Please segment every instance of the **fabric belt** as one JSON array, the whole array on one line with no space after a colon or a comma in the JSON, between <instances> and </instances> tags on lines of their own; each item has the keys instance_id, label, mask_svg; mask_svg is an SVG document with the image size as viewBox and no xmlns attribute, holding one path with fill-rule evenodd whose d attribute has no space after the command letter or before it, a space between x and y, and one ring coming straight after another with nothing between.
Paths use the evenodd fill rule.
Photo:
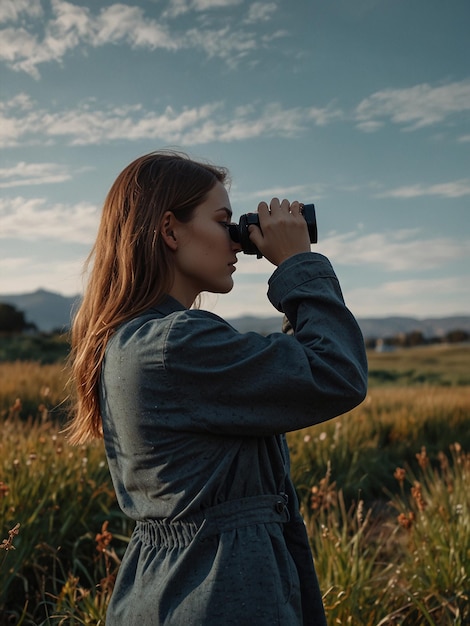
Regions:
<instances>
[{"instance_id":1,"label":"fabric belt","mask_svg":"<svg viewBox=\"0 0 470 626\"><path fill-rule=\"evenodd\" d=\"M250 497L228 501L203 510L200 514L196 514L183 520L155 519L137 521L134 533L142 542L157 547L187 546L198 534L201 541L224 532L260 523L285 523L289 521L290 517L287 506L288 496L280 493L279 495L267 495Z\"/></svg>"}]
</instances>

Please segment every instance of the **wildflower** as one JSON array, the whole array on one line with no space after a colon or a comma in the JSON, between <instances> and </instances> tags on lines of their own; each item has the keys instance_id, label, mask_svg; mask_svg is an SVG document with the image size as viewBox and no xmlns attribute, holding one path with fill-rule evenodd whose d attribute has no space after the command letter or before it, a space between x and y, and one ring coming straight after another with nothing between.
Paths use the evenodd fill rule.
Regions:
<instances>
[{"instance_id":1,"label":"wildflower","mask_svg":"<svg viewBox=\"0 0 470 626\"><path fill-rule=\"evenodd\" d=\"M48 409L46 405L42 403L38 406L38 411L41 417L42 422L44 422L47 420L48 414Z\"/></svg>"},{"instance_id":2,"label":"wildflower","mask_svg":"<svg viewBox=\"0 0 470 626\"><path fill-rule=\"evenodd\" d=\"M394 474L394 478L399 482L401 487L403 486L404 481L406 474L406 470L402 468L398 467L395 470Z\"/></svg>"},{"instance_id":3,"label":"wildflower","mask_svg":"<svg viewBox=\"0 0 470 626\"><path fill-rule=\"evenodd\" d=\"M451 448L454 449L457 454L458 455L459 455L462 449L461 444L457 442L455 442L452 446L451 444Z\"/></svg>"},{"instance_id":4,"label":"wildflower","mask_svg":"<svg viewBox=\"0 0 470 626\"><path fill-rule=\"evenodd\" d=\"M304 440L305 443L307 443L311 440L311 436L307 434L308 435L305 435L303 440Z\"/></svg>"},{"instance_id":5,"label":"wildflower","mask_svg":"<svg viewBox=\"0 0 470 626\"><path fill-rule=\"evenodd\" d=\"M357 508L356 515L359 525L362 525L364 521L363 513L364 511L364 501L360 500Z\"/></svg>"},{"instance_id":6,"label":"wildflower","mask_svg":"<svg viewBox=\"0 0 470 626\"><path fill-rule=\"evenodd\" d=\"M16 549L15 548L13 544L14 537L18 535L19 533L20 524L18 522L14 527L14 528L8 531L8 535L9 535L8 539L4 539L0 545L0 549L3 549L7 551L12 550Z\"/></svg>"},{"instance_id":7,"label":"wildflower","mask_svg":"<svg viewBox=\"0 0 470 626\"><path fill-rule=\"evenodd\" d=\"M310 506L312 510L319 510L321 509L328 510L335 501L336 497L336 482L329 484L329 473L319 481L319 485L311 488Z\"/></svg>"},{"instance_id":8,"label":"wildflower","mask_svg":"<svg viewBox=\"0 0 470 626\"><path fill-rule=\"evenodd\" d=\"M40 392L42 396L46 397L50 395L50 388L47 386L43 386Z\"/></svg>"},{"instance_id":9,"label":"wildflower","mask_svg":"<svg viewBox=\"0 0 470 626\"><path fill-rule=\"evenodd\" d=\"M408 515L402 513L398 515L397 520L400 525L407 530L408 530L412 527L413 523L415 520L415 514L412 512L408 512Z\"/></svg>"},{"instance_id":10,"label":"wildflower","mask_svg":"<svg viewBox=\"0 0 470 626\"><path fill-rule=\"evenodd\" d=\"M16 398L15 402L14 403L10 409L12 413L21 411L22 407L22 404L20 398Z\"/></svg>"},{"instance_id":11,"label":"wildflower","mask_svg":"<svg viewBox=\"0 0 470 626\"><path fill-rule=\"evenodd\" d=\"M421 484L415 480L414 485L411 489L411 493L416 502L417 506L420 511L424 511L427 505L422 493L422 488Z\"/></svg>"},{"instance_id":12,"label":"wildflower","mask_svg":"<svg viewBox=\"0 0 470 626\"><path fill-rule=\"evenodd\" d=\"M422 470L426 469L429 463L429 458L427 454L425 446L421 447L421 452L416 454L416 456L419 465Z\"/></svg>"},{"instance_id":13,"label":"wildflower","mask_svg":"<svg viewBox=\"0 0 470 626\"><path fill-rule=\"evenodd\" d=\"M443 472L445 472L449 467L449 462L447 457L441 450L438 454L438 458L440 463L440 467Z\"/></svg>"},{"instance_id":14,"label":"wildflower","mask_svg":"<svg viewBox=\"0 0 470 626\"><path fill-rule=\"evenodd\" d=\"M321 434L320 432L319 439L320 441L324 441L326 439L327 435L327 433L326 432L322 432Z\"/></svg>"},{"instance_id":15,"label":"wildflower","mask_svg":"<svg viewBox=\"0 0 470 626\"><path fill-rule=\"evenodd\" d=\"M8 485L0 481L0 498L5 497L9 494L9 489Z\"/></svg>"},{"instance_id":16,"label":"wildflower","mask_svg":"<svg viewBox=\"0 0 470 626\"><path fill-rule=\"evenodd\" d=\"M112 533L107 530L109 521L107 519L103 524L101 529L101 533L98 533L95 538L96 544L97 544L96 548L98 552L106 552L107 548L111 542L113 537Z\"/></svg>"}]
</instances>

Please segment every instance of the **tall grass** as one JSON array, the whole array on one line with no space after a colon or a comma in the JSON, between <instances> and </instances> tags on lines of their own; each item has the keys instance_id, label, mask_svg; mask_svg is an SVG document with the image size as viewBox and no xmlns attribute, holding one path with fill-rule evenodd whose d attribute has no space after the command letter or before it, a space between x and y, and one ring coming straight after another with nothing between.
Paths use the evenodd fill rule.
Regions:
<instances>
[{"instance_id":1,"label":"tall grass","mask_svg":"<svg viewBox=\"0 0 470 626\"><path fill-rule=\"evenodd\" d=\"M372 387L366 402L354 411L325 424L289 434L293 475L312 547L330 626L343 623L358 626L462 626L470 621L470 516L468 491L470 463L470 387L421 385L412 387ZM30 626L42 624L83 624L103 626L116 571L133 527L117 507L102 444L70 448L61 433L62 407L67 396L67 373L61 365L2 363L1 368L0 409L2 417L2 437L0 441L0 623Z\"/></svg>"},{"instance_id":2,"label":"tall grass","mask_svg":"<svg viewBox=\"0 0 470 626\"><path fill-rule=\"evenodd\" d=\"M438 453L442 450L447 450L453 442L459 441L465 449L470 449L470 387L440 387L425 386L399 388L395 387L373 388L363 404L353 411L322 425L289 434L288 439L292 461L292 474L301 498L305 496L310 485L321 479L330 464L336 482L341 486L348 501L361 497L369 504L376 499L383 499L384 489L394 490L393 472L397 464L413 462L415 452L425 444L433 464L438 463Z\"/></svg>"},{"instance_id":3,"label":"tall grass","mask_svg":"<svg viewBox=\"0 0 470 626\"><path fill-rule=\"evenodd\" d=\"M54 422L29 419L23 420L13 411L3 423L0 447L0 519L2 536L6 537L16 527L16 532L9 549L5 549L0 574L0 623L8 623L7 619L17 619L26 608L32 623L50 616L54 598L64 595L69 574L78 577L92 587L97 583L92 573L97 572L94 541L95 536L106 520L111 524L116 535L121 536L121 547L125 546L130 530L130 525L117 508L102 445L73 448L67 445Z\"/></svg>"},{"instance_id":4,"label":"tall grass","mask_svg":"<svg viewBox=\"0 0 470 626\"><path fill-rule=\"evenodd\" d=\"M470 475L470 456L456 442L447 454L440 452L440 468L432 469L424 447L417 455L417 470L396 468L394 478L399 485L398 493L390 494L390 500L383 502L379 509L365 509L362 499L347 507L342 493L328 472L310 491L310 496L302 508L312 546L318 575L322 585L329 624L351 624L359 626L411 625L460 626L470 623L470 508L468 490Z\"/></svg>"},{"instance_id":5,"label":"tall grass","mask_svg":"<svg viewBox=\"0 0 470 626\"><path fill-rule=\"evenodd\" d=\"M63 363L41 364L35 361L16 361L12 362L0 362L0 417L2 421L8 417L9 413L13 410L16 417L23 419L30 417L37 417L47 420L63 420L67 412L66 404L69 393L69 371Z\"/></svg>"}]
</instances>

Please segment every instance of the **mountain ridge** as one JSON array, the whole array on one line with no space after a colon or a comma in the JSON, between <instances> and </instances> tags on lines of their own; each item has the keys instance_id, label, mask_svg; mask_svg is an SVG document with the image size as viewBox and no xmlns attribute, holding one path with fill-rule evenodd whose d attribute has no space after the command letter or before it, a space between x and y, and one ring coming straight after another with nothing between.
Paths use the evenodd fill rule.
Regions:
<instances>
[{"instance_id":1,"label":"mountain ridge","mask_svg":"<svg viewBox=\"0 0 470 626\"><path fill-rule=\"evenodd\" d=\"M23 312L27 321L34 324L41 332L50 332L54 330L65 330L69 327L74 309L79 305L80 295L66 296L40 288L34 292L18 294L0 294L0 302L12 305ZM366 339L390 337L398 334L419 331L426 337L438 337L443 336L450 331L459 329L470 333L470 315L460 315L420 318L409 316L390 315L383 317L371 317L357 318L358 323ZM247 314L226 320L241 332L253 331L267 334L281 330L282 314L265 317Z\"/></svg>"}]
</instances>

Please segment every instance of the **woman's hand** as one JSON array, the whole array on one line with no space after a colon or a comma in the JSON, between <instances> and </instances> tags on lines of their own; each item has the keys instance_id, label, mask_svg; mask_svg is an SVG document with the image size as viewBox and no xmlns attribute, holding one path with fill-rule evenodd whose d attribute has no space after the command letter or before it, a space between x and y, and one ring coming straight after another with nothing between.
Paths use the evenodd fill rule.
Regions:
<instances>
[{"instance_id":1,"label":"woman's hand","mask_svg":"<svg viewBox=\"0 0 470 626\"><path fill-rule=\"evenodd\" d=\"M249 235L250 239L270 262L277 266L290 257L296 254L310 251L310 239L306 221L301 213L301 204L296 201L290 203L285 199L280 202L278 198L273 198L270 203L270 207L263 201L258 206L260 228L254 225L249 226Z\"/></svg>"}]
</instances>

